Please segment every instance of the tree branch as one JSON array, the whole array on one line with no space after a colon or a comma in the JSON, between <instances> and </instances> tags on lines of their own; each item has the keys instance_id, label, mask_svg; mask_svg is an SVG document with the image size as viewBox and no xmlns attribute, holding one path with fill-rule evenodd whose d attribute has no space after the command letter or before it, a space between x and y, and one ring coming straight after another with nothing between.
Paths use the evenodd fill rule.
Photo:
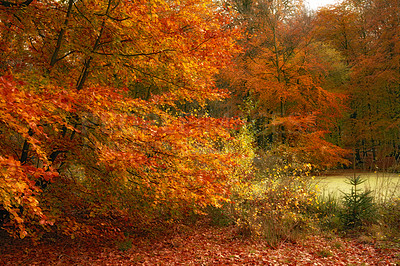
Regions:
<instances>
[{"instance_id":1,"label":"tree branch","mask_svg":"<svg viewBox=\"0 0 400 266\"><path fill-rule=\"evenodd\" d=\"M167 52L171 52L175 51L170 49L167 49L163 50L154 52L146 53L126 54L117 54L111 53L95 52L93 53L100 55L112 56L115 55L123 57L131 57L142 56L146 56L155 55Z\"/></svg>"},{"instance_id":2,"label":"tree branch","mask_svg":"<svg viewBox=\"0 0 400 266\"><path fill-rule=\"evenodd\" d=\"M82 89L85 82L89 74L89 69L91 62L94 58L91 56L86 60L85 61L84 66L82 70L76 86L77 90L79 91ZM94 53L98 48L100 44L100 40L102 36L105 29L106 21L107 16L102 22L99 33L96 39L95 43L91 52ZM111 7L111 0L109 0L108 3L107 9L105 13L108 17Z\"/></svg>"},{"instance_id":3,"label":"tree branch","mask_svg":"<svg viewBox=\"0 0 400 266\"><path fill-rule=\"evenodd\" d=\"M21 3L16 3L0 0L0 6L9 7L19 7L17 8L25 7L29 5L34 1L32 0L27 0Z\"/></svg>"},{"instance_id":4,"label":"tree branch","mask_svg":"<svg viewBox=\"0 0 400 266\"><path fill-rule=\"evenodd\" d=\"M69 0L68 8L66 16L63 24L58 36L56 46L54 51L50 62L50 66L53 67L58 61L62 60L65 56L60 58L58 58L59 50L60 52L61 47L65 32L67 28L74 0Z\"/></svg>"}]
</instances>

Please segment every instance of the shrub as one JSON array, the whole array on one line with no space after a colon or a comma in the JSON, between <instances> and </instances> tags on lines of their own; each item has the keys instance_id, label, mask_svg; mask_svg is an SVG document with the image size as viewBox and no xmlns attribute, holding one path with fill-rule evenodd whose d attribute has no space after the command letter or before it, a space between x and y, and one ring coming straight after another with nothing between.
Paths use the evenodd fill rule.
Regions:
<instances>
[{"instance_id":1,"label":"shrub","mask_svg":"<svg viewBox=\"0 0 400 266\"><path fill-rule=\"evenodd\" d=\"M327 196L323 193L309 210L309 214L315 215L318 222L322 229L333 230L338 230L342 227L340 219L340 212L342 208L340 203L340 199L335 196L336 195L329 193Z\"/></svg>"},{"instance_id":2,"label":"shrub","mask_svg":"<svg viewBox=\"0 0 400 266\"><path fill-rule=\"evenodd\" d=\"M236 185L233 190L232 203L232 215L234 218L240 234L246 236L259 237L263 238L272 246L276 246L279 242L284 240L295 241L311 226L311 221L305 213L308 205L315 201L315 194L309 188L308 182L310 178L303 175L296 175L290 165L281 168L271 169L270 175L256 178L251 182L243 182ZM297 173L304 172L297 169Z\"/></svg>"},{"instance_id":3,"label":"shrub","mask_svg":"<svg viewBox=\"0 0 400 266\"><path fill-rule=\"evenodd\" d=\"M385 204L381 205L381 221L384 226L385 226L386 230L386 234L391 236L394 237L400 237L400 198L395 198Z\"/></svg>"},{"instance_id":4,"label":"shrub","mask_svg":"<svg viewBox=\"0 0 400 266\"><path fill-rule=\"evenodd\" d=\"M275 246L282 240L294 241L311 226L311 220L306 214L307 205L311 204L316 199L315 194L310 188L310 177L311 165L292 161L290 163L283 158L274 157L274 153L266 152L256 152L254 145L254 135L250 124L242 127L236 138L229 143L224 143L224 152L228 152L243 155L235 157L237 167L232 174L230 181L230 188L231 194L230 203L208 209L208 213L212 219L212 223L219 225L228 224L233 220L239 235L264 238L271 246Z\"/></svg>"},{"instance_id":5,"label":"shrub","mask_svg":"<svg viewBox=\"0 0 400 266\"><path fill-rule=\"evenodd\" d=\"M233 220L231 216L229 214L228 207L226 204L220 207L211 206L207 206L206 211L211 220L211 224L214 226L221 227L227 226L233 224Z\"/></svg>"}]
</instances>

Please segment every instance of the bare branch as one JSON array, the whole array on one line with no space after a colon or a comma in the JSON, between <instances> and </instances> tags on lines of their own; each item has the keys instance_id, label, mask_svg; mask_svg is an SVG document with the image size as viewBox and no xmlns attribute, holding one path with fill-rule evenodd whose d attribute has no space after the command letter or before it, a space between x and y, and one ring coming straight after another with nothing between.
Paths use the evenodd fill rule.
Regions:
<instances>
[{"instance_id":1,"label":"bare branch","mask_svg":"<svg viewBox=\"0 0 400 266\"><path fill-rule=\"evenodd\" d=\"M58 54L59 54L64 36L67 28L73 5L73 0L69 0L68 8L66 16L62 27L59 33L57 40L56 46L54 51L50 62L50 66L53 67L58 61L62 60L65 56L60 58L58 58Z\"/></svg>"},{"instance_id":2,"label":"bare branch","mask_svg":"<svg viewBox=\"0 0 400 266\"><path fill-rule=\"evenodd\" d=\"M112 53L94 52L94 53L99 55L103 55L110 56L115 55L125 57L131 57L142 56L146 56L155 55L167 52L172 52L175 50L167 49L165 50L164 50L148 53L144 53L126 54L116 54Z\"/></svg>"}]
</instances>

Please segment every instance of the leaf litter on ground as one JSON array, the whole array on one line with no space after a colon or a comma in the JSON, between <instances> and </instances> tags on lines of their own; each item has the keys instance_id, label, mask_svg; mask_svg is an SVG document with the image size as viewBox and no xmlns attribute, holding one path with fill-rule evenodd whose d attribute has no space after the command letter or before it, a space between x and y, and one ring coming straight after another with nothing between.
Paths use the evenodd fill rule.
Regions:
<instances>
[{"instance_id":1,"label":"leaf litter on ground","mask_svg":"<svg viewBox=\"0 0 400 266\"><path fill-rule=\"evenodd\" d=\"M234 227L219 228L207 226L188 226L178 225L173 231L157 236L129 236L123 240L130 244L123 249L119 248L118 241L112 238L100 239L81 239L57 238L45 239L40 243L34 245L27 241L12 239L5 235L1 235L2 240L0 244L0 265L400 265L400 244L384 245L361 243L355 239L347 239L336 237L326 237L315 235L311 235L296 243L288 242L282 242L276 247L271 247L264 241L238 237Z\"/></svg>"}]
</instances>

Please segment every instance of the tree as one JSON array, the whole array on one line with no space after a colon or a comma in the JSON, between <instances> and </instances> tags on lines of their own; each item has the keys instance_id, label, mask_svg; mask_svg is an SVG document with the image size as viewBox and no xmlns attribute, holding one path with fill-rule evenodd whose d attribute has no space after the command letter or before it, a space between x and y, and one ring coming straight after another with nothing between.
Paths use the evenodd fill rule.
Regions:
<instances>
[{"instance_id":1,"label":"tree","mask_svg":"<svg viewBox=\"0 0 400 266\"><path fill-rule=\"evenodd\" d=\"M344 145L355 150L357 159L361 166L375 169L375 167L386 168L393 164L393 158L398 157L398 111L398 87L397 46L398 38L397 30L399 26L397 13L398 5L396 1L376 1L346 1L330 9L323 10L318 14L319 28L322 38L345 56L348 66L351 71L348 85L349 99L348 103L349 111L344 123Z\"/></svg>"},{"instance_id":2,"label":"tree","mask_svg":"<svg viewBox=\"0 0 400 266\"><path fill-rule=\"evenodd\" d=\"M230 130L239 126L239 121L195 116L179 110L179 103L195 101L202 106L206 101L223 99L227 94L213 86L213 77L221 67L228 64L233 53L237 51L235 40L239 33L236 29L228 27L231 18L230 11L211 1L189 1L177 2L108 0L100 1L48 1L28 1L18 4L0 3L0 47L4 48L0 55L1 74L0 91L2 100L0 106L1 150L0 204L9 214L9 223L4 225L11 232L18 232L21 237L32 233L38 228L54 223L63 233L72 234L74 230L83 229L82 219L114 214L120 216L133 217L157 209L167 212L171 209L185 210L208 204L216 204L226 198L229 185L229 175L233 169L235 155L221 152L216 143L231 139Z\"/></svg>"},{"instance_id":3,"label":"tree","mask_svg":"<svg viewBox=\"0 0 400 266\"><path fill-rule=\"evenodd\" d=\"M313 41L312 17L308 15L301 1L257 1L253 2L243 1L236 4L243 18L247 23L247 39L243 39L241 43L247 51L236 59L236 65L226 70L221 78L221 82L224 86L233 88L234 95L241 99L245 99L245 104L241 107L247 119L255 121L259 144L263 147L278 147L281 156L288 154L289 161L295 157L304 159L308 163L315 163L321 166L332 166L338 163L348 163L342 158L346 151L332 144L326 147L325 134L330 130L330 124L341 114L341 106L339 102L340 94L328 91L322 87L325 75L324 70L318 69L324 62L318 58L319 53L317 43Z\"/></svg>"}]
</instances>

